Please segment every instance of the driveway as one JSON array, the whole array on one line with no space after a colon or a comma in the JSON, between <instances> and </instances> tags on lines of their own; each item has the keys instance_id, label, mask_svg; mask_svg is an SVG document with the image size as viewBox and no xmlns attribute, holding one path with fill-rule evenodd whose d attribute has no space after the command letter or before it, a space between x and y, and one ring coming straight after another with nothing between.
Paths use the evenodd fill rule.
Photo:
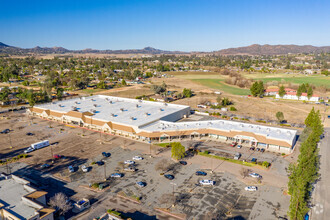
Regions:
<instances>
[{"instance_id":1,"label":"driveway","mask_svg":"<svg viewBox=\"0 0 330 220\"><path fill-rule=\"evenodd\" d=\"M320 153L320 170L319 172L321 177L319 182L317 182L313 196L315 197L312 202L314 205L311 211L311 219L320 220L324 220L329 218L330 214L330 183L329 185L330 179L330 159L329 161L330 155L330 128L325 128L325 137L321 141L319 146L320 148L319 155Z\"/></svg>"}]
</instances>

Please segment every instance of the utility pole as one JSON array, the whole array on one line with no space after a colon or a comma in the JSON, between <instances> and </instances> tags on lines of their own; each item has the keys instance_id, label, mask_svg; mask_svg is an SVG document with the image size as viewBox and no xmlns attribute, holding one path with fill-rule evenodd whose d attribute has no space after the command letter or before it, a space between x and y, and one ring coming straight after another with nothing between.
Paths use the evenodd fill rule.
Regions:
<instances>
[{"instance_id":1,"label":"utility pole","mask_svg":"<svg viewBox=\"0 0 330 220\"><path fill-rule=\"evenodd\" d=\"M173 208L175 205L176 200L175 202L174 192L174 188L176 184L177 185L176 183L171 182L170 184L173 186L172 191L173 201L174 199Z\"/></svg>"}]
</instances>

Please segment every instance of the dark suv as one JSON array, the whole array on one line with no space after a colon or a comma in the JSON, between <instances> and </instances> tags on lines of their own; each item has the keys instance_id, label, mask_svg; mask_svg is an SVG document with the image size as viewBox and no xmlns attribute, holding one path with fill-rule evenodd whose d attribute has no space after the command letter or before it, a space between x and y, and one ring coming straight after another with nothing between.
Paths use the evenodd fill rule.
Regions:
<instances>
[{"instance_id":1,"label":"dark suv","mask_svg":"<svg viewBox=\"0 0 330 220\"><path fill-rule=\"evenodd\" d=\"M196 174L198 176L205 176L208 174L206 172L200 171L196 171L195 175Z\"/></svg>"}]
</instances>

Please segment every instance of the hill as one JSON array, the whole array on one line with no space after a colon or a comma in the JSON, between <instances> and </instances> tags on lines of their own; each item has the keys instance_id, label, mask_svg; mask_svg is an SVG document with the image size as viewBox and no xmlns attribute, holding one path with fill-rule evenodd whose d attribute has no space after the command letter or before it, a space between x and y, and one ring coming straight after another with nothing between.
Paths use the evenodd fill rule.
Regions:
<instances>
[{"instance_id":1,"label":"hill","mask_svg":"<svg viewBox=\"0 0 330 220\"><path fill-rule=\"evenodd\" d=\"M60 54L73 53L84 54L88 53L103 54L184 54L187 52L175 51L168 51L157 49L150 47L146 47L142 49L138 49L118 50L101 50L93 49L75 50L71 50L61 47L39 47L39 46L32 48L27 48L27 49L16 47L10 46L0 42L0 54L20 55L29 54Z\"/></svg>"},{"instance_id":2,"label":"hill","mask_svg":"<svg viewBox=\"0 0 330 220\"><path fill-rule=\"evenodd\" d=\"M320 47L319 47L308 45L298 46L300 45L267 45L269 44L264 45L254 44L249 46L243 47L232 48L216 51L213 53L220 55L279 55L293 53L293 54L302 53L324 52L330 52L330 46Z\"/></svg>"}]
</instances>

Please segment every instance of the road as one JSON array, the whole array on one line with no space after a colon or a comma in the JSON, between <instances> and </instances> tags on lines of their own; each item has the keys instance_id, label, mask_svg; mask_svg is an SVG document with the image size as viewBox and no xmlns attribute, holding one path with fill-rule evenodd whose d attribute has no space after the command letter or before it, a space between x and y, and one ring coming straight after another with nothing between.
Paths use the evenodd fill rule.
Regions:
<instances>
[{"instance_id":1,"label":"road","mask_svg":"<svg viewBox=\"0 0 330 220\"><path fill-rule=\"evenodd\" d=\"M311 213L311 219L316 220L324 220L329 219L330 213L330 183L329 185L330 179L330 159L329 161L330 155L330 128L325 128L325 136L322 140L320 144L320 171L321 179L316 185L315 190L313 196L314 196L313 201L314 206Z\"/></svg>"}]
</instances>

